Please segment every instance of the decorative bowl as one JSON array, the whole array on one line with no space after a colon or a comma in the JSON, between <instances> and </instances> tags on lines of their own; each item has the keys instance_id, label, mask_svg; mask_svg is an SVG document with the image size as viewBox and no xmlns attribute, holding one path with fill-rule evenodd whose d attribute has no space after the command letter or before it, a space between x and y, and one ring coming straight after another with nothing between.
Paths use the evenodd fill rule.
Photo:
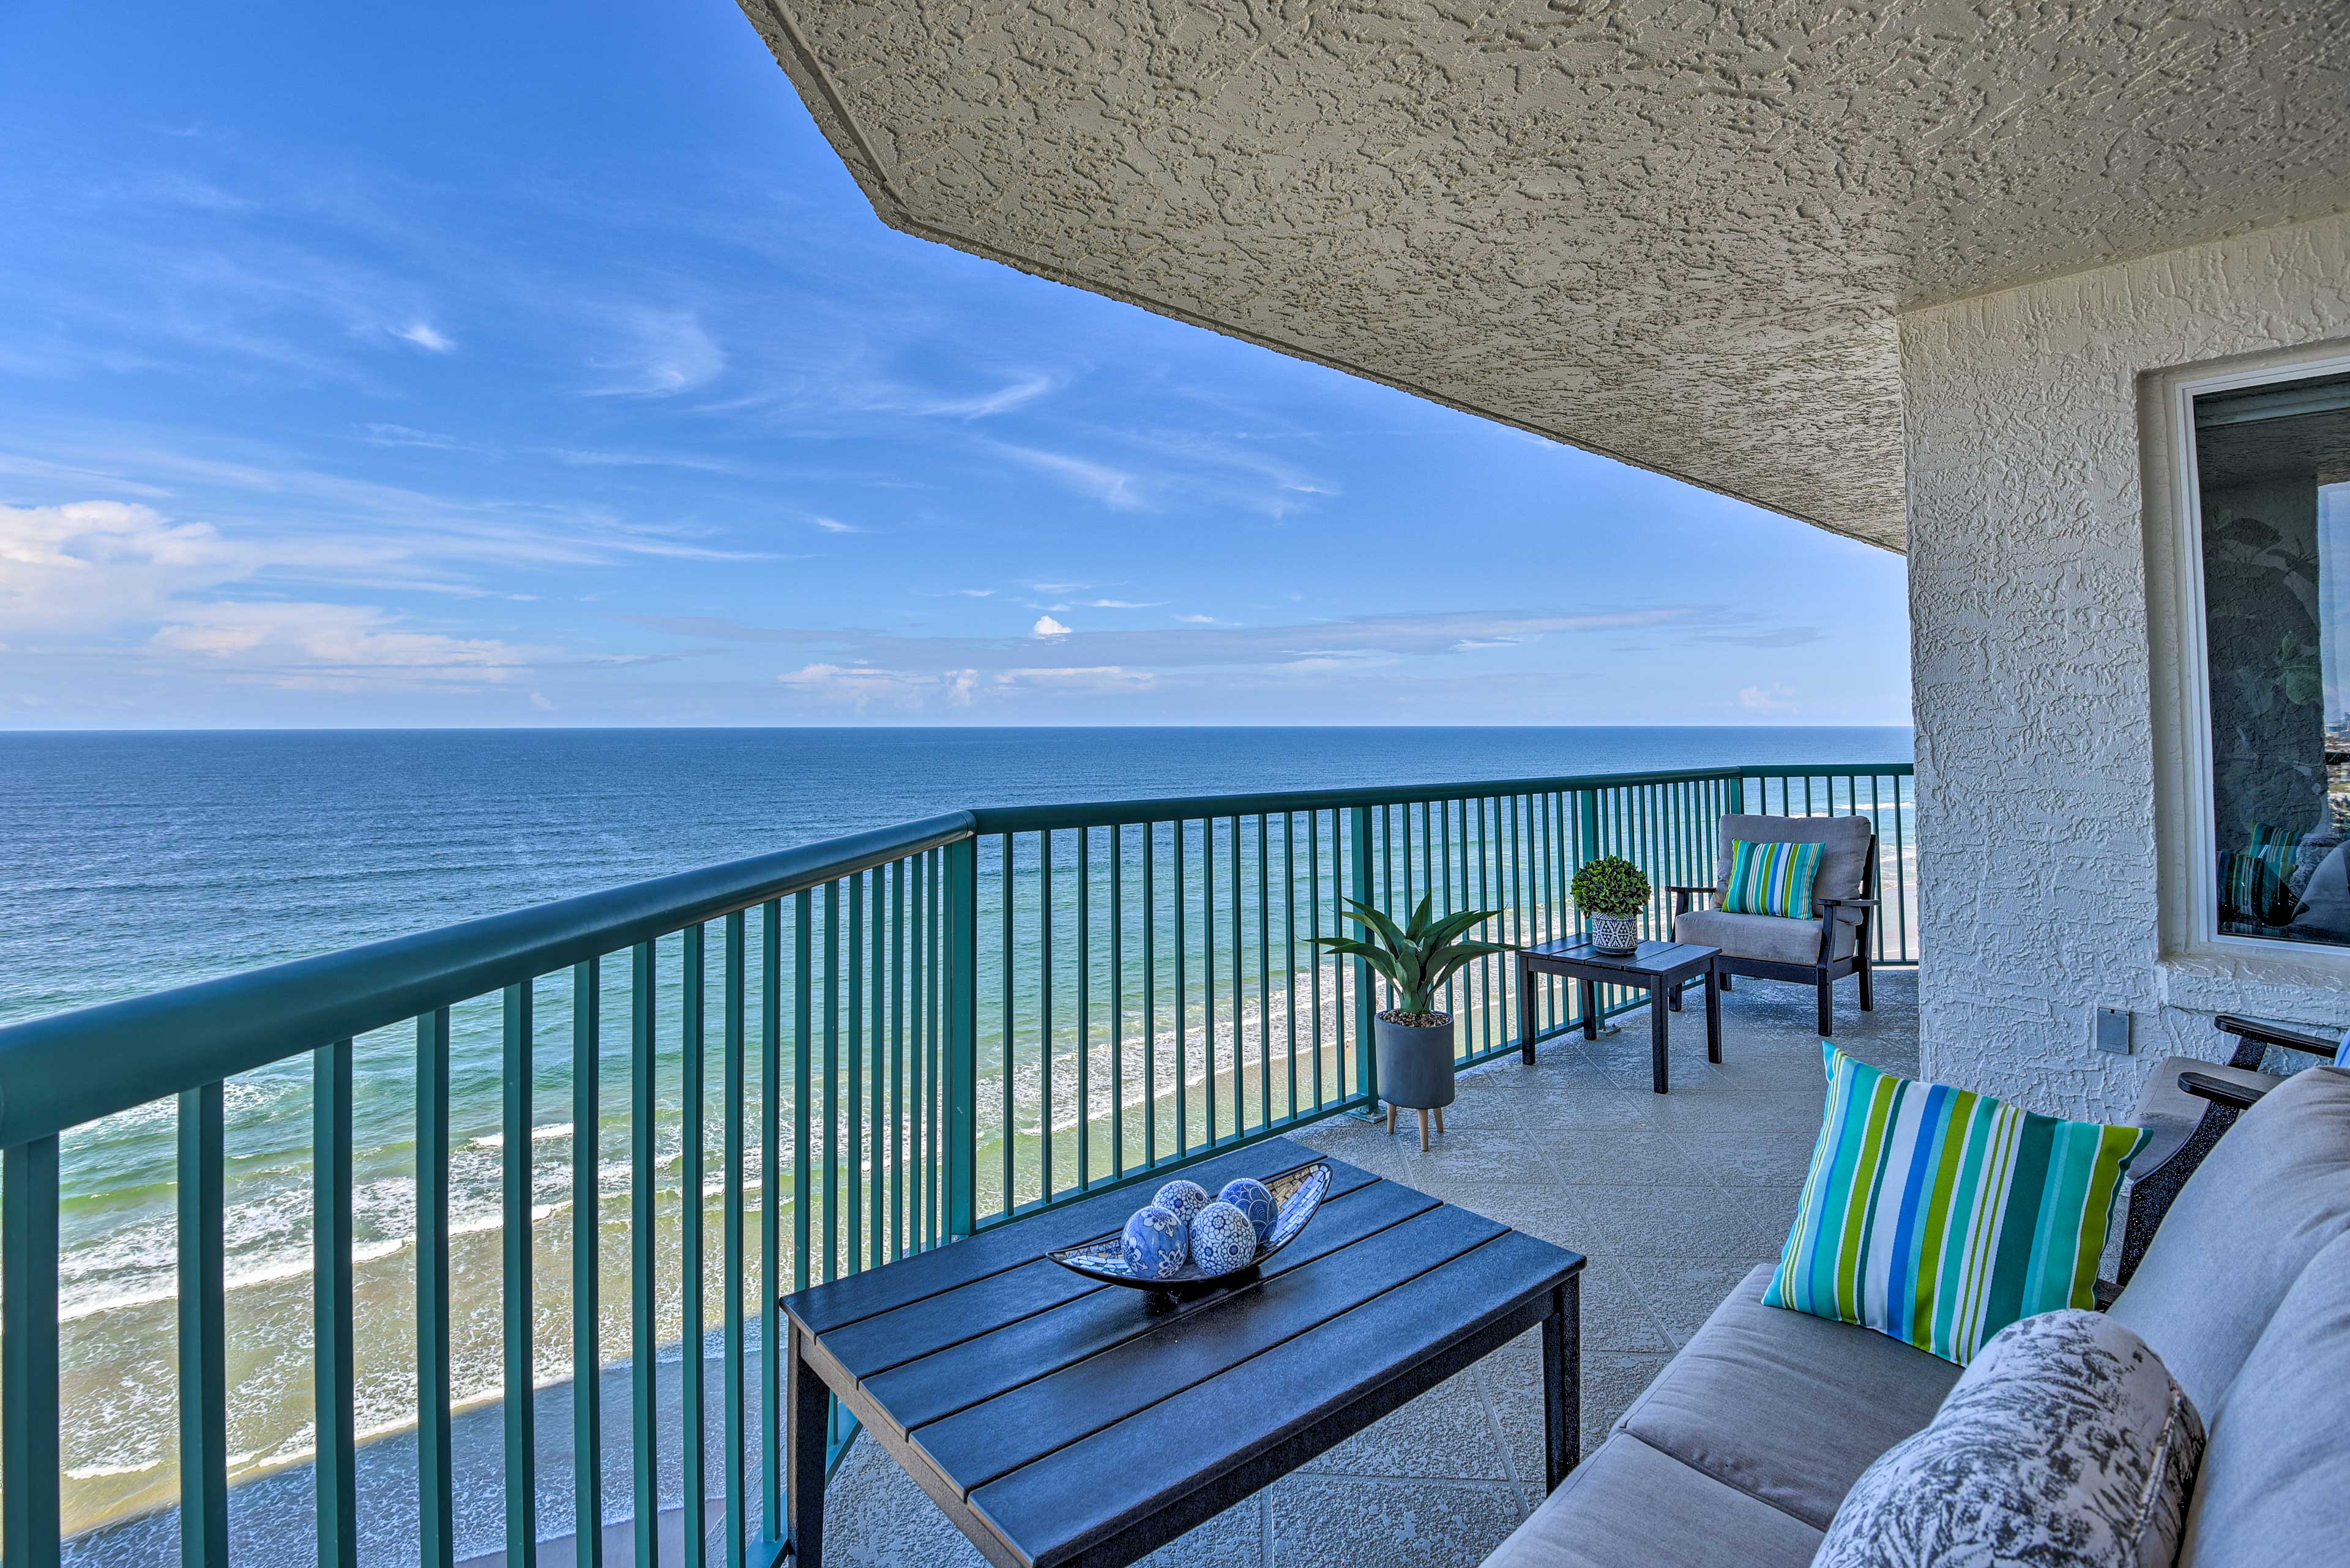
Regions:
<instances>
[{"instance_id":1,"label":"decorative bowl","mask_svg":"<svg viewBox=\"0 0 2350 1568\"><path fill-rule=\"evenodd\" d=\"M1277 1206L1277 1218L1263 1241L1243 1265L1221 1272L1209 1272L1191 1262L1172 1274L1145 1278L1130 1271L1122 1252L1122 1230L1047 1254L1055 1262L1090 1279L1147 1291L1170 1292L1243 1277L1294 1241L1312 1219L1331 1186L1333 1171L1327 1163L1315 1163L1263 1179Z\"/></svg>"}]
</instances>

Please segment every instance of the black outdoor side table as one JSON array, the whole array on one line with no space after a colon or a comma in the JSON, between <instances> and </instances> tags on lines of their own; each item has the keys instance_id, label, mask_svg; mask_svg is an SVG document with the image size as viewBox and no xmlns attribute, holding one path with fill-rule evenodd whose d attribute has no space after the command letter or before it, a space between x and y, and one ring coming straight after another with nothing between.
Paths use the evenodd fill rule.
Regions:
<instances>
[{"instance_id":1,"label":"black outdoor side table","mask_svg":"<svg viewBox=\"0 0 2350 1568\"><path fill-rule=\"evenodd\" d=\"M1596 1039L1598 1029L1597 985L1605 983L1643 988L1648 992L1652 1043L1652 1088L1659 1095L1669 1093L1669 1002L1690 978L1703 976L1708 1060L1717 1064L1721 1060L1719 981L1711 964L1720 949L1695 944L1644 941L1630 954L1614 955L1598 952L1586 939L1564 939L1519 950L1517 965L1523 1061L1530 1065L1535 1059L1534 979L1537 974L1559 974L1577 980L1585 1037Z\"/></svg>"},{"instance_id":2,"label":"black outdoor side table","mask_svg":"<svg viewBox=\"0 0 2350 1568\"><path fill-rule=\"evenodd\" d=\"M1288 1248L1231 1284L1177 1300L1091 1281L1052 1264L1045 1252L1118 1230L1149 1189L1129 1187L989 1230L972 1238L785 1297L790 1339L786 1475L794 1568L821 1568L827 1397L836 1396L992 1563L1006 1568L1122 1568L1237 1502L1534 1326L1542 1330L1547 1487L1555 1488L1579 1457L1579 1255L1333 1159L1334 1181L1320 1213ZM1323 1158L1289 1139L1269 1139L1183 1170L1211 1190L1236 1176L1271 1177Z\"/></svg>"}]
</instances>

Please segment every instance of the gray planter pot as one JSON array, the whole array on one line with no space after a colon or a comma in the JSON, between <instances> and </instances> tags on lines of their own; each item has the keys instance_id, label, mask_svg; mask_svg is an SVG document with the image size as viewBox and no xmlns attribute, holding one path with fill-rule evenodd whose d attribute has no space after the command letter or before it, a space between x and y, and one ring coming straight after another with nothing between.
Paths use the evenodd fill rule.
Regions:
<instances>
[{"instance_id":1,"label":"gray planter pot","mask_svg":"<svg viewBox=\"0 0 2350 1568\"><path fill-rule=\"evenodd\" d=\"M1595 912L1589 915L1590 937L1593 947L1601 953L1618 955L1634 952L1639 942L1638 918L1607 915Z\"/></svg>"},{"instance_id":2,"label":"gray planter pot","mask_svg":"<svg viewBox=\"0 0 2350 1568\"><path fill-rule=\"evenodd\" d=\"M1374 1028L1378 1083L1380 1097L1393 1106L1426 1110L1450 1106L1456 1097L1453 1022L1449 1018L1440 1025L1414 1026L1395 1023L1383 1014L1375 1018Z\"/></svg>"}]
</instances>

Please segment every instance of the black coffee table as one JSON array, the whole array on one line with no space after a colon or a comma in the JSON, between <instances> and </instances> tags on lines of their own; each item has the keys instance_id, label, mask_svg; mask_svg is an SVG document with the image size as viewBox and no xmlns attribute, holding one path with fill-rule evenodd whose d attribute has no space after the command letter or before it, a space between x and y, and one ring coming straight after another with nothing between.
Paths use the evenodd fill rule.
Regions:
<instances>
[{"instance_id":1,"label":"black coffee table","mask_svg":"<svg viewBox=\"0 0 2350 1568\"><path fill-rule=\"evenodd\" d=\"M1051 1263L1045 1252L1118 1230L1149 1189L1128 1188L989 1230L979 1236L785 1298L790 1337L786 1479L795 1568L821 1568L827 1395L836 1396L991 1562L1007 1568L1121 1568L1229 1507L1536 1325L1543 1329L1547 1486L1556 1487L1579 1454L1579 1256L1333 1159L1336 1179L1322 1210L1302 1236L1254 1273L1192 1298L1173 1299L1087 1280ZM1211 1190L1239 1175L1267 1177L1323 1158L1288 1139L1271 1139L1182 1171Z\"/></svg>"},{"instance_id":2,"label":"black coffee table","mask_svg":"<svg viewBox=\"0 0 2350 1568\"><path fill-rule=\"evenodd\" d=\"M1631 955L1601 954L1587 940L1564 939L1519 950L1517 966L1523 1062L1535 1061L1535 1012L1533 992L1535 975L1549 973L1573 977L1579 984L1579 1007L1586 1038L1596 1038L1598 1027L1597 985L1619 984L1648 991L1652 1042L1652 1088L1659 1095L1669 1093L1669 1010L1677 1010L1679 988L1692 977L1703 976L1708 1060L1721 1062L1719 980L1711 965L1721 950L1696 944L1643 941Z\"/></svg>"}]
</instances>

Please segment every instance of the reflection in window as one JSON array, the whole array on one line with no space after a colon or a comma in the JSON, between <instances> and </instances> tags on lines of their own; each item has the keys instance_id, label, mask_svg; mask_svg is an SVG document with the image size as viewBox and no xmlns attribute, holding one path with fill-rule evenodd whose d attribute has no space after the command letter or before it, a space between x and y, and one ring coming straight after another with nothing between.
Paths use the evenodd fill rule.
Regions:
<instances>
[{"instance_id":1,"label":"reflection in window","mask_svg":"<svg viewBox=\"0 0 2350 1568\"><path fill-rule=\"evenodd\" d=\"M2224 934L2350 946L2350 376L2199 397L2195 400L2196 444L2206 620L2219 929Z\"/></svg>"}]
</instances>

